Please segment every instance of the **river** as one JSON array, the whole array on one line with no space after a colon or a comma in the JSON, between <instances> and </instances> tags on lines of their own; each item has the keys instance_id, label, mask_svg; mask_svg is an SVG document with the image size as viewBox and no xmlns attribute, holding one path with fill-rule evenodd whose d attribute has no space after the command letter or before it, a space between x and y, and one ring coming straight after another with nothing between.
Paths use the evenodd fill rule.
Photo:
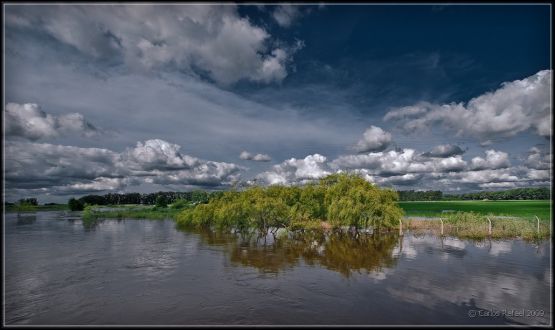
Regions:
<instances>
[{"instance_id":1,"label":"river","mask_svg":"<svg viewBox=\"0 0 555 330\"><path fill-rule=\"evenodd\" d=\"M50 211L27 214L6 213L4 226L5 294L5 323L9 325L174 325L225 324L370 325L406 324L433 325L522 324L551 324L551 246L549 241L530 243L518 240L480 242L407 233L401 238L394 235L362 235L356 239L348 235L305 235L260 239L228 233L179 231L172 220L104 220L93 226L84 226L78 213Z\"/></svg>"}]
</instances>

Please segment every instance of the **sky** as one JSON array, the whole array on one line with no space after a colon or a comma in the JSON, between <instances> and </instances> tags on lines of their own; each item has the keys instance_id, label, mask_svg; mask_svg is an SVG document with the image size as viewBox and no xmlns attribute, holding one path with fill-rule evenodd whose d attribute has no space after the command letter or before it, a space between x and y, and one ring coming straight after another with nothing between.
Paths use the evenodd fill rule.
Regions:
<instances>
[{"instance_id":1,"label":"sky","mask_svg":"<svg viewBox=\"0 0 555 330\"><path fill-rule=\"evenodd\" d=\"M146 4L4 5L4 185L6 201L35 197L41 202L64 202L71 197L106 193L207 190L221 190L258 184L303 185L335 172L356 173L379 186L401 190L435 190L458 193L551 185L552 83L549 5L206 5L176 4L160 5Z\"/></svg>"}]
</instances>

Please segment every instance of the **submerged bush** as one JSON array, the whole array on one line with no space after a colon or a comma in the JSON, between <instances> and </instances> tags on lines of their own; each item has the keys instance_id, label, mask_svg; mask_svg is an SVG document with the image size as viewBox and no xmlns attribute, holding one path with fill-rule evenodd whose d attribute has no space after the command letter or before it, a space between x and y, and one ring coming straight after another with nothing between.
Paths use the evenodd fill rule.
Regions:
<instances>
[{"instance_id":1,"label":"submerged bush","mask_svg":"<svg viewBox=\"0 0 555 330\"><path fill-rule=\"evenodd\" d=\"M404 214L397 204L398 196L393 190L381 189L363 179L359 176L351 174L334 174L320 180L319 184L309 184L302 187L290 187L277 185L266 187L250 187L243 191L228 191L212 199L206 204L200 204L193 208L183 210L177 217L177 222L179 226L230 228L242 229L256 228L266 233L269 229L285 228L296 229L321 228L324 221L333 227L350 226L358 229L370 226L386 229L396 227Z\"/></svg>"},{"instance_id":2,"label":"submerged bush","mask_svg":"<svg viewBox=\"0 0 555 330\"><path fill-rule=\"evenodd\" d=\"M85 205L83 211L82 215L83 220L94 220L98 218L98 212L94 210L94 207L96 206L90 205Z\"/></svg>"}]
</instances>

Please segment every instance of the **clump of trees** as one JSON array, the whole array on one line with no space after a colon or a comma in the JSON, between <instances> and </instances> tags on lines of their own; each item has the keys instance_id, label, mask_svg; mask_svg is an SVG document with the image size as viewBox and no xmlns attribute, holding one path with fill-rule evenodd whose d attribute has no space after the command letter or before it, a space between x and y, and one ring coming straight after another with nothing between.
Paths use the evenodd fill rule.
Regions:
<instances>
[{"instance_id":1,"label":"clump of trees","mask_svg":"<svg viewBox=\"0 0 555 330\"><path fill-rule=\"evenodd\" d=\"M163 208L167 207L168 203L166 199L163 195L159 195L156 199L156 207Z\"/></svg>"},{"instance_id":2,"label":"clump of trees","mask_svg":"<svg viewBox=\"0 0 555 330\"><path fill-rule=\"evenodd\" d=\"M38 206L38 200L35 198L22 198L24 199L20 199L18 202L19 205L24 205Z\"/></svg>"},{"instance_id":3,"label":"clump of trees","mask_svg":"<svg viewBox=\"0 0 555 330\"><path fill-rule=\"evenodd\" d=\"M214 227L221 229L228 228L243 230L250 228L257 228L263 233L274 232L281 228L305 229L314 227L314 222L322 225L324 221L333 228L347 226L359 229L371 226L376 229L389 229L397 226L403 215L402 209L397 205L398 195L394 190L381 189L355 174L340 173L327 176L316 183L300 187L275 185L267 187L251 187L241 191L229 191L221 193L204 204L200 204L193 208L186 209L177 216L177 225L201 228Z\"/></svg>"},{"instance_id":4,"label":"clump of trees","mask_svg":"<svg viewBox=\"0 0 555 330\"><path fill-rule=\"evenodd\" d=\"M71 211L81 211L84 209L85 205L86 204L82 201L74 198L71 198L68 202L68 206Z\"/></svg>"}]
</instances>

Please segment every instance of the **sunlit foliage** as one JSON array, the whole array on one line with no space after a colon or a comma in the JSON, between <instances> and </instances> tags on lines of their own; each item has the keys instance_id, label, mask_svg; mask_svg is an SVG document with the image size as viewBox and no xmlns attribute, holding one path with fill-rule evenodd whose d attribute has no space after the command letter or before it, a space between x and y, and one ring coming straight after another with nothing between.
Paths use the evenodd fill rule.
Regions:
<instances>
[{"instance_id":1,"label":"sunlit foliage","mask_svg":"<svg viewBox=\"0 0 555 330\"><path fill-rule=\"evenodd\" d=\"M379 188L356 175L340 173L331 175L321 179L319 183L302 186L287 186L251 187L241 191L228 191L204 204L182 211L177 218L178 225L188 227L207 227L245 229L256 228L263 232L274 231L280 228L299 229L322 228L324 224L335 228L347 226L358 229L370 227L386 229L396 227L404 214L397 204L398 197L395 191Z\"/></svg>"}]
</instances>

